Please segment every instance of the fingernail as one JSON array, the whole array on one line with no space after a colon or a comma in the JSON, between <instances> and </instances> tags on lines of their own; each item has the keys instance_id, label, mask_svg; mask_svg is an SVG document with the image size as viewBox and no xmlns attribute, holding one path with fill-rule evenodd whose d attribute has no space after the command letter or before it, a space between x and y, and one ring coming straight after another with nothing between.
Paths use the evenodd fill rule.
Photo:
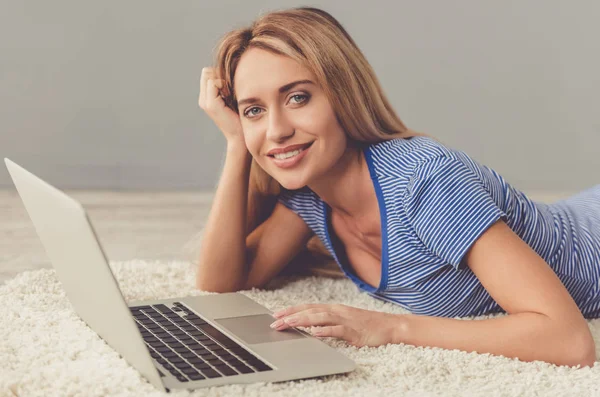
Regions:
<instances>
[{"instance_id":1,"label":"fingernail","mask_svg":"<svg viewBox=\"0 0 600 397\"><path fill-rule=\"evenodd\" d=\"M280 311L274 312L273 315L275 317L279 317L285 312L282 310Z\"/></svg>"},{"instance_id":2,"label":"fingernail","mask_svg":"<svg viewBox=\"0 0 600 397\"><path fill-rule=\"evenodd\" d=\"M270 325L271 328L275 328L283 324L283 321L282 320L278 320L274 322Z\"/></svg>"}]
</instances>

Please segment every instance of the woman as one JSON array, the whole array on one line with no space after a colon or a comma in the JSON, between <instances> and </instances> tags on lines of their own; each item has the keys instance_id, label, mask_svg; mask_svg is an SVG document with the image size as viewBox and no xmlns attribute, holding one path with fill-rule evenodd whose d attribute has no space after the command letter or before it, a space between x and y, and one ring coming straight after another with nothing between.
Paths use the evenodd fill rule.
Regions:
<instances>
[{"instance_id":1,"label":"woman","mask_svg":"<svg viewBox=\"0 0 600 397\"><path fill-rule=\"evenodd\" d=\"M408 129L395 114L368 62L344 28L327 11L304 7L264 14L249 27L231 31L220 41L214 66L202 70L199 105L211 117L227 139L226 160L205 229L196 283L201 290L223 292L263 286L306 248L326 254L364 292L406 308L411 314L398 315L364 310L343 305L307 304L281 310L272 326L278 330L292 326L315 327L314 335L341 338L356 346L376 346L392 342L496 354L528 361L541 360L561 365L594 365L596 347L584 317L596 317L600 306L598 298L600 219L583 219L583 211L600 213L600 205L592 203L592 189L552 205L534 202L506 182L498 173L427 135ZM468 321L449 317L478 315L505 311L508 316Z\"/></svg>"}]
</instances>

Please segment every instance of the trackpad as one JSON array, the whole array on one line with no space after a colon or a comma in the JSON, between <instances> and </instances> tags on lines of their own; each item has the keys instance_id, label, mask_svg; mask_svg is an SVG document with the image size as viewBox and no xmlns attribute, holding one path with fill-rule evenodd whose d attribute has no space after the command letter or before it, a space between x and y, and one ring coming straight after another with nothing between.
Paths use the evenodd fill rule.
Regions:
<instances>
[{"instance_id":1,"label":"trackpad","mask_svg":"<svg viewBox=\"0 0 600 397\"><path fill-rule=\"evenodd\" d=\"M262 343L283 341L307 337L294 329L288 329L280 331L275 330L269 327L276 319L269 314L261 314L257 315L253 315L213 320L218 323L245 342L249 344L257 344Z\"/></svg>"}]
</instances>

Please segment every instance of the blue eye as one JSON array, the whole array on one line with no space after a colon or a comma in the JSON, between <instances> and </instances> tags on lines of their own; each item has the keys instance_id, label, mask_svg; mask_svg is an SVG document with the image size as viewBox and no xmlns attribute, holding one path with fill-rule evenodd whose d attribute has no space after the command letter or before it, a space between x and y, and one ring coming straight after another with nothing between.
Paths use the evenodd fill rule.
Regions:
<instances>
[{"instance_id":1,"label":"blue eye","mask_svg":"<svg viewBox=\"0 0 600 397\"><path fill-rule=\"evenodd\" d=\"M296 103L304 103L308 101L309 95L299 94L295 94L290 97L290 99L293 98L297 97L306 98L301 101ZM253 116L251 117L248 116L249 113L252 112L253 109L261 109L257 107L250 107L244 112L244 116L247 118L253 118ZM259 113L253 113L253 115L257 115Z\"/></svg>"}]
</instances>

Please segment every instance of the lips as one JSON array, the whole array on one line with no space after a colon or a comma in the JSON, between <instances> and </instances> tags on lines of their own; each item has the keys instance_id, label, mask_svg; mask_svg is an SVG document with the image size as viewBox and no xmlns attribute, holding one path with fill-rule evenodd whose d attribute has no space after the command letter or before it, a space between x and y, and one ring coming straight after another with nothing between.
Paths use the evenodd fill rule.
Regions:
<instances>
[{"instance_id":1,"label":"lips","mask_svg":"<svg viewBox=\"0 0 600 397\"><path fill-rule=\"evenodd\" d=\"M269 156L273 157L274 154L283 153L293 151L299 149L303 149L309 147L315 141L307 143L301 144L291 145L284 148L278 148L270 150L267 154Z\"/></svg>"}]
</instances>

